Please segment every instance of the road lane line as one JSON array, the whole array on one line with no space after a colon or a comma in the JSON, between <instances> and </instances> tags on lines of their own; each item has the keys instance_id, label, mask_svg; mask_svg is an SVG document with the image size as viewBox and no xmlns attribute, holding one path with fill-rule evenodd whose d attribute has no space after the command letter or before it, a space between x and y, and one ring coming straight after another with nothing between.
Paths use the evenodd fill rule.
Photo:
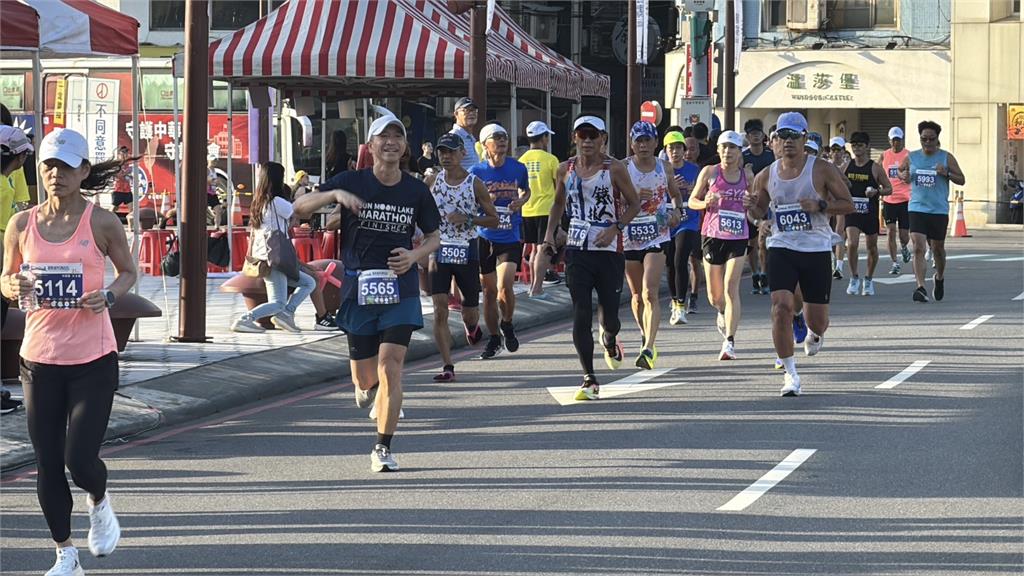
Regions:
<instances>
[{"instance_id":1,"label":"road lane line","mask_svg":"<svg viewBox=\"0 0 1024 576\"><path fill-rule=\"evenodd\" d=\"M1011 300L1013 301L1020 301L1024 300L1024 292L1023 292L1020 294Z\"/></svg>"},{"instance_id":2,"label":"road lane line","mask_svg":"<svg viewBox=\"0 0 1024 576\"><path fill-rule=\"evenodd\" d=\"M972 330L981 324L985 322L994 317L994 315L983 315L964 325L959 328L961 330Z\"/></svg>"},{"instance_id":3,"label":"road lane line","mask_svg":"<svg viewBox=\"0 0 1024 576\"><path fill-rule=\"evenodd\" d=\"M877 389L892 389L912 376L932 362L928 360L919 360L914 362L907 368L885 382L875 387Z\"/></svg>"},{"instance_id":4,"label":"road lane line","mask_svg":"<svg viewBox=\"0 0 1024 576\"><path fill-rule=\"evenodd\" d=\"M994 254L961 254L959 255L947 256L946 260L955 260L964 259L981 258L997 256Z\"/></svg>"},{"instance_id":5,"label":"road lane line","mask_svg":"<svg viewBox=\"0 0 1024 576\"><path fill-rule=\"evenodd\" d=\"M1015 262L1024 261L1024 257L1020 256L1014 257L999 258L991 259L986 259L985 262Z\"/></svg>"},{"instance_id":6,"label":"road lane line","mask_svg":"<svg viewBox=\"0 0 1024 576\"><path fill-rule=\"evenodd\" d=\"M612 398L630 393L646 391L673 385L684 384L680 381L651 383L647 382L668 373L672 368L648 370L640 371L610 383L600 385L600 395L602 399ZM578 401L573 398L579 386L570 386L566 387L546 387L554 399L562 405L580 404L594 401Z\"/></svg>"},{"instance_id":7,"label":"road lane line","mask_svg":"<svg viewBox=\"0 0 1024 576\"><path fill-rule=\"evenodd\" d=\"M741 511L751 505L763 495L793 472L812 455L817 451L814 449L796 449L770 471L718 509L720 511Z\"/></svg>"}]
</instances>

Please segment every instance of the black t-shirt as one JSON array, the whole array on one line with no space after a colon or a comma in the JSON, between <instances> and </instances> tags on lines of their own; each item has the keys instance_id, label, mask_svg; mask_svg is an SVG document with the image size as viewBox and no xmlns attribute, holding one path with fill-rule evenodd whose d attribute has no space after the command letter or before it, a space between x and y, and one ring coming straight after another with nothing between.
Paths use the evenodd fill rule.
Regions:
<instances>
[{"instance_id":1,"label":"black t-shirt","mask_svg":"<svg viewBox=\"0 0 1024 576\"><path fill-rule=\"evenodd\" d=\"M748 164L752 165L752 169L754 176L772 164L776 159L772 150L765 146L760 155L754 155L749 148L743 152L743 162L744 166Z\"/></svg>"},{"instance_id":2,"label":"black t-shirt","mask_svg":"<svg viewBox=\"0 0 1024 576\"><path fill-rule=\"evenodd\" d=\"M703 167L709 165L718 164L720 163L720 159L716 151L716 148L708 144L700 143L699 148L698 164Z\"/></svg>"},{"instance_id":3,"label":"black t-shirt","mask_svg":"<svg viewBox=\"0 0 1024 576\"><path fill-rule=\"evenodd\" d=\"M388 269L388 259L395 248L413 249L412 240L416 227L428 234L437 230L440 223L440 216L433 197L424 183L404 172L401 180L396 186L384 186L377 179L371 169L341 172L324 183L322 190L345 189L365 201L358 217L347 210L342 210L341 237L342 256L346 271L342 292L345 299L357 299L357 273L362 270ZM407 272L399 277L399 293L401 298L415 298L419 295L417 268L415 263Z\"/></svg>"},{"instance_id":4,"label":"black t-shirt","mask_svg":"<svg viewBox=\"0 0 1024 576\"><path fill-rule=\"evenodd\" d=\"M421 157L417 159L417 171L421 174L426 175L427 168L435 167L439 165L439 163L436 156L432 156L431 158L426 158L425 156L421 156Z\"/></svg>"}]
</instances>

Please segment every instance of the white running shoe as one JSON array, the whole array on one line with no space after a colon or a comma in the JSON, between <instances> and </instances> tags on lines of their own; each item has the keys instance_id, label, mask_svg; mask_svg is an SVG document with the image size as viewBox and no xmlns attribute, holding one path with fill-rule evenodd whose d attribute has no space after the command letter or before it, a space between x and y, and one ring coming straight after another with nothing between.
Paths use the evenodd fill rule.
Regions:
<instances>
[{"instance_id":1,"label":"white running shoe","mask_svg":"<svg viewBox=\"0 0 1024 576\"><path fill-rule=\"evenodd\" d=\"M716 323L718 331L719 331L723 338L727 337L726 330L726 318L724 312L718 311L717 316Z\"/></svg>"},{"instance_id":2,"label":"white running shoe","mask_svg":"<svg viewBox=\"0 0 1024 576\"><path fill-rule=\"evenodd\" d=\"M734 347L734 343L728 340L725 340L722 345L721 352L720 350L719 360L735 360L736 356Z\"/></svg>"},{"instance_id":3,"label":"white running shoe","mask_svg":"<svg viewBox=\"0 0 1024 576\"><path fill-rule=\"evenodd\" d=\"M823 345L823 336L817 335L811 332L810 331L804 342L805 354L808 356L814 356L820 351Z\"/></svg>"},{"instance_id":4,"label":"white running shoe","mask_svg":"<svg viewBox=\"0 0 1024 576\"><path fill-rule=\"evenodd\" d=\"M283 311L271 317L271 323L276 327L281 330L292 333L300 333L301 329L295 322L294 316L286 311Z\"/></svg>"},{"instance_id":5,"label":"white running shoe","mask_svg":"<svg viewBox=\"0 0 1024 576\"><path fill-rule=\"evenodd\" d=\"M371 470L374 472L389 472L398 471L399 467L394 457L389 448L381 444L377 444L371 454Z\"/></svg>"},{"instance_id":6,"label":"white running shoe","mask_svg":"<svg viewBox=\"0 0 1024 576\"><path fill-rule=\"evenodd\" d=\"M79 562L79 554L77 548L71 546L56 549L56 560L54 566L43 576L84 576L85 574Z\"/></svg>"},{"instance_id":7,"label":"white running shoe","mask_svg":"<svg viewBox=\"0 0 1024 576\"><path fill-rule=\"evenodd\" d=\"M240 317L233 322L230 328L232 332L247 333L263 333L267 331L253 319L244 317Z\"/></svg>"},{"instance_id":8,"label":"white running shoe","mask_svg":"<svg viewBox=\"0 0 1024 576\"><path fill-rule=\"evenodd\" d=\"M875 294L873 279L865 278L862 285L862 296L874 296Z\"/></svg>"},{"instance_id":9,"label":"white running shoe","mask_svg":"<svg viewBox=\"0 0 1024 576\"><path fill-rule=\"evenodd\" d=\"M121 534L120 526L111 504L111 497L108 490L102 501L94 507L90 502L89 509L90 529L88 535L88 546L91 553L97 557L103 557L113 552L118 544Z\"/></svg>"},{"instance_id":10,"label":"white running shoe","mask_svg":"<svg viewBox=\"0 0 1024 576\"><path fill-rule=\"evenodd\" d=\"M670 325L687 324L685 306L681 303L674 300L671 303L671 308Z\"/></svg>"},{"instance_id":11,"label":"white running shoe","mask_svg":"<svg viewBox=\"0 0 1024 576\"><path fill-rule=\"evenodd\" d=\"M896 262L894 261L890 270L889 275L900 275L902 271L902 266L900 262Z\"/></svg>"},{"instance_id":12,"label":"white running shoe","mask_svg":"<svg viewBox=\"0 0 1024 576\"><path fill-rule=\"evenodd\" d=\"M851 277L846 293L849 295L857 295L860 293L861 285L861 279L855 276Z\"/></svg>"},{"instance_id":13,"label":"white running shoe","mask_svg":"<svg viewBox=\"0 0 1024 576\"><path fill-rule=\"evenodd\" d=\"M791 375L787 372L784 376L784 386L781 388L780 395L784 397L799 396L801 393L800 379L798 375L795 376Z\"/></svg>"}]
</instances>

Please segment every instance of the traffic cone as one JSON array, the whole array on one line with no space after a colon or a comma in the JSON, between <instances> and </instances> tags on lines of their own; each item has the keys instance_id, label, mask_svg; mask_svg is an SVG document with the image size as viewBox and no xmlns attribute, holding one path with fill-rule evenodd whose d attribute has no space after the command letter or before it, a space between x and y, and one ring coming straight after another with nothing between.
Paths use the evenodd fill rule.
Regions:
<instances>
[{"instance_id":1,"label":"traffic cone","mask_svg":"<svg viewBox=\"0 0 1024 576\"><path fill-rule=\"evenodd\" d=\"M232 220L232 225L239 227L243 225L243 216L239 199L236 197L232 199L232 212L231 216Z\"/></svg>"},{"instance_id":2,"label":"traffic cone","mask_svg":"<svg viewBox=\"0 0 1024 576\"><path fill-rule=\"evenodd\" d=\"M963 192L961 191L957 193L956 199L957 205L956 221L954 237L971 237L967 228L964 215L963 196Z\"/></svg>"}]
</instances>

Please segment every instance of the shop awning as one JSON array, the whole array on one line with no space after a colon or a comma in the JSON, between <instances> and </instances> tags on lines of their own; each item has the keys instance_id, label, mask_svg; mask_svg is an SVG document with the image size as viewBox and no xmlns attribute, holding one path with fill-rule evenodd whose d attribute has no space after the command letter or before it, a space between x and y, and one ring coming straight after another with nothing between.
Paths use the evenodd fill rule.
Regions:
<instances>
[{"instance_id":1,"label":"shop awning","mask_svg":"<svg viewBox=\"0 0 1024 576\"><path fill-rule=\"evenodd\" d=\"M0 28L0 50L35 51L39 49L39 14L31 7L17 0L0 0L0 13L3 19L3 24Z\"/></svg>"}]
</instances>

